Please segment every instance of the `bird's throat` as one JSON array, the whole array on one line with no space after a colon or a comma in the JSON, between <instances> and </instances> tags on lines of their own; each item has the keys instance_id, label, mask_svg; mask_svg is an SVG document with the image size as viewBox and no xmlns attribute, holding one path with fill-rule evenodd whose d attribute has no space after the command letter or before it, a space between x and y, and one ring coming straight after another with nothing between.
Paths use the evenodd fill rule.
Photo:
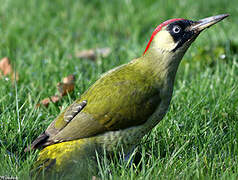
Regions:
<instances>
[{"instance_id":1,"label":"bird's throat","mask_svg":"<svg viewBox=\"0 0 238 180\"><path fill-rule=\"evenodd\" d=\"M155 82L154 83L158 85L160 86L158 87L164 86L165 83L170 85L173 86L173 84L176 74L178 67L183 56L183 53L179 54L179 56L174 53L170 51L166 51L162 49L155 48L151 48L143 57L143 63L145 68L147 72Z\"/></svg>"}]
</instances>

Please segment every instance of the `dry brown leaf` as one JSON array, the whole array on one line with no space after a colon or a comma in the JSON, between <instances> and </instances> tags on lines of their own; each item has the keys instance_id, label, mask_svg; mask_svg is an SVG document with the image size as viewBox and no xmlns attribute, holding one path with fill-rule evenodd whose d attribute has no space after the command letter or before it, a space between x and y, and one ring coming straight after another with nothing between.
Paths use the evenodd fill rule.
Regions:
<instances>
[{"instance_id":1,"label":"dry brown leaf","mask_svg":"<svg viewBox=\"0 0 238 180\"><path fill-rule=\"evenodd\" d=\"M62 82L66 84L73 83L74 83L75 79L75 76L74 75L70 75L68 76L64 78L63 78Z\"/></svg>"},{"instance_id":2,"label":"dry brown leaf","mask_svg":"<svg viewBox=\"0 0 238 180\"><path fill-rule=\"evenodd\" d=\"M73 91L74 89L74 85L75 77L74 75L70 75L66 77L61 81L64 81L57 84L57 88L59 92L59 95L55 95L48 98L46 98L42 100L40 100L42 101L35 106L38 107L41 105L44 105L45 107L49 107L48 106L50 102L55 103L59 101L62 97L63 96L67 95L67 93L69 93Z\"/></svg>"},{"instance_id":3,"label":"dry brown leaf","mask_svg":"<svg viewBox=\"0 0 238 180\"><path fill-rule=\"evenodd\" d=\"M46 106L44 107L48 107L48 106L50 102L54 103L58 102L61 98L61 96L56 95L54 96L53 96L46 98L42 100L40 100L42 101L35 106L38 107L41 105Z\"/></svg>"},{"instance_id":4,"label":"dry brown leaf","mask_svg":"<svg viewBox=\"0 0 238 180\"><path fill-rule=\"evenodd\" d=\"M72 83L67 84L63 83L58 83L57 86L58 90L60 94L60 96L64 96L68 93L72 92L74 89L74 84Z\"/></svg>"},{"instance_id":5,"label":"dry brown leaf","mask_svg":"<svg viewBox=\"0 0 238 180\"><path fill-rule=\"evenodd\" d=\"M111 52L111 49L107 47L103 48L97 48L96 51L97 55L103 57L104 58L108 57Z\"/></svg>"},{"instance_id":6,"label":"dry brown leaf","mask_svg":"<svg viewBox=\"0 0 238 180\"><path fill-rule=\"evenodd\" d=\"M82 58L94 60L96 59L96 55L95 51L91 49L92 50L83 50L75 53L75 56L78 58Z\"/></svg>"},{"instance_id":7,"label":"dry brown leaf","mask_svg":"<svg viewBox=\"0 0 238 180\"><path fill-rule=\"evenodd\" d=\"M2 72L4 76L9 75L12 71L11 65L10 64L10 60L6 57L5 57L1 59L0 64L0 69Z\"/></svg>"},{"instance_id":8,"label":"dry brown leaf","mask_svg":"<svg viewBox=\"0 0 238 180\"><path fill-rule=\"evenodd\" d=\"M103 48L100 48L85 50L80 51L75 53L75 55L77 58L81 58L86 59L96 60L96 58L100 56L104 58L108 57L111 52L111 49L107 47Z\"/></svg>"},{"instance_id":9,"label":"dry brown leaf","mask_svg":"<svg viewBox=\"0 0 238 180\"><path fill-rule=\"evenodd\" d=\"M68 76L64 78L63 77L63 82L58 83L57 86L58 90L60 94L60 96L64 96L68 93L72 92L74 89L74 85L75 77L74 75L70 75Z\"/></svg>"},{"instance_id":10,"label":"dry brown leaf","mask_svg":"<svg viewBox=\"0 0 238 180\"><path fill-rule=\"evenodd\" d=\"M1 59L0 64L0 79L2 76L6 76L10 75L11 80L14 81L16 77L16 81L20 80L19 79L18 73L16 71L16 75L12 69L11 62L10 64L10 59L6 57L5 57Z\"/></svg>"}]
</instances>

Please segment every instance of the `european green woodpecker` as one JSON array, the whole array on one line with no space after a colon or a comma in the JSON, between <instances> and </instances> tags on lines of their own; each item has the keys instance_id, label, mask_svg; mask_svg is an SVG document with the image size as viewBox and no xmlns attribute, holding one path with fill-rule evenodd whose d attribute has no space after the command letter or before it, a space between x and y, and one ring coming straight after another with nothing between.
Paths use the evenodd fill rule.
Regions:
<instances>
[{"instance_id":1,"label":"european green woodpecker","mask_svg":"<svg viewBox=\"0 0 238 180\"><path fill-rule=\"evenodd\" d=\"M62 112L36 140L26 150L41 148L37 162L39 169L53 169L58 172L63 171L65 167L70 166L77 160L84 156L89 156L98 152L105 151L110 154L119 145L123 147L124 153L129 152L140 140L143 136L149 132L157 125L167 112L172 96L175 77L180 61L191 44L203 30L215 24L228 16L227 14L223 14L195 21L184 19L172 19L164 22L155 29L143 54L140 58L135 59L124 65L114 68L103 75L77 100Z\"/></svg>"}]
</instances>

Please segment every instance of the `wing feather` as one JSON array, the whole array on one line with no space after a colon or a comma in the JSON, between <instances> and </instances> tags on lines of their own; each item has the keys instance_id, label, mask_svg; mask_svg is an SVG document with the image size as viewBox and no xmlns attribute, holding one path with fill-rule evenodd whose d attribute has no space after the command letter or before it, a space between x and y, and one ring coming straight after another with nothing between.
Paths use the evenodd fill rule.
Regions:
<instances>
[{"instance_id":1,"label":"wing feather","mask_svg":"<svg viewBox=\"0 0 238 180\"><path fill-rule=\"evenodd\" d=\"M143 72L132 67L130 63L128 66L123 66L123 68L119 68L103 76L82 95L80 99L75 102L53 121L46 131L49 137L46 141L46 145L60 142L89 137L109 131L113 131L127 128L143 124L154 112L161 101L158 88L154 87L153 83ZM74 108L74 104L82 103L82 100L86 100L87 104L80 112L75 115L72 111Z\"/></svg>"}]
</instances>

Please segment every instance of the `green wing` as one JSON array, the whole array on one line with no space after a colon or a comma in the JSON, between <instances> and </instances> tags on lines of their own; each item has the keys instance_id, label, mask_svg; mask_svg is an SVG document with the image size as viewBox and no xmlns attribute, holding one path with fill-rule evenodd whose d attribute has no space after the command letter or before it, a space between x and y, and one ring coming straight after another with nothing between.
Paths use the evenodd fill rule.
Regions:
<instances>
[{"instance_id":1,"label":"green wing","mask_svg":"<svg viewBox=\"0 0 238 180\"><path fill-rule=\"evenodd\" d=\"M83 94L80 99L76 101L70 106L54 120L45 132L49 136L44 145L47 145L59 142L77 139L93 136L108 131L113 131L128 128L142 124L154 113L160 102L160 98L158 88L155 88L153 83L144 73L144 71L137 69L132 64L128 64L120 68L118 68L108 73L102 77ZM65 120L67 113L69 116L72 112L72 109L84 100L87 100L87 105L74 117L69 122Z\"/></svg>"},{"instance_id":2,"label":"green wing","mask_svg":"<svg viewBox=\"0 0 238 180\"><path fill-rule=\"evenodd\" d=\"M127 128L133 126L139 125L144 123L148 118L155 110L160 101L159 94L158 90L154 88L148 80L147 80L145 75L138 72L134 72L129 68L124 68L114 74L112 74L110 78L103 79L97 83L91 88L82 97L82 99L87 99L89 105L82 111L93 115L96 121L98 121L109 130L115 130Z\"/></svg>"}]
</instances>

